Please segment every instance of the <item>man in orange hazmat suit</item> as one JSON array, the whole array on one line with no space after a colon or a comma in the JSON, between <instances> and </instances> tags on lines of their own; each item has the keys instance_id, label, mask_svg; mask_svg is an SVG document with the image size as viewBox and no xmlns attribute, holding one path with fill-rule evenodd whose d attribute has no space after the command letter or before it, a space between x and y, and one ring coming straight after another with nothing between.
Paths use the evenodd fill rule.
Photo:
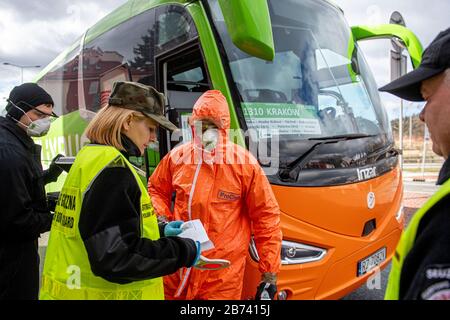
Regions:
<instances>
[{"instance_id":1,"label":"man in orange hazmat suit","mask_svg":"<svg viewBox=\"0 0 450 320\"><path fill-rule=\"evenodd\" d=\"M166 299L240 299L243 285L243 279L250 238L252 232L260 260L261 282L256 291L256 299L273 299L276 292L276 277L280 267L280 255L282 236L280 228L280 211L270 185L262 169L255 158L245 149L229 141L230 118L228 105L225 97L218 90L211 90L204 93L195 104L190 122L194 140L177 147L164 157L149 180L149 192L158 215L164 216L169 220L180 220L184 221L200 219L215 247L203 252L203 256L229 260L231 264L228 268L212 271L185 269L164 278ZM171 201L174 191L176 195L173 211L171 211Z\"/></svg>"}]
</instances>

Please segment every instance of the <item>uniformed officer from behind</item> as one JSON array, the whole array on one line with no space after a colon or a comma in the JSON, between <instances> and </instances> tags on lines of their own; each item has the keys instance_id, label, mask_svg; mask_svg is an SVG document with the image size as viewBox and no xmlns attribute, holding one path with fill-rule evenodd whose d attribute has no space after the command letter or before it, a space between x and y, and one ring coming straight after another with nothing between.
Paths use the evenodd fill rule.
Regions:
<instances>
[{"instance_id":1,"label":"uniformed officer from behind","mask_svg":"<svg viewBox=\"0 0 450 320\"><path fill-rule=\"evenodd\" d=\"M434 152L445 159L437 182L441 187L415 214L403 234L397 247L393 261L385 298L390 299L450 300L450 158L450 28L439 34L424 52L421 64L417 69L394 81L381 89L409 101L427 101L420 115L420 119L425 123L429 130Z\"/></svg>"}]
</instances>

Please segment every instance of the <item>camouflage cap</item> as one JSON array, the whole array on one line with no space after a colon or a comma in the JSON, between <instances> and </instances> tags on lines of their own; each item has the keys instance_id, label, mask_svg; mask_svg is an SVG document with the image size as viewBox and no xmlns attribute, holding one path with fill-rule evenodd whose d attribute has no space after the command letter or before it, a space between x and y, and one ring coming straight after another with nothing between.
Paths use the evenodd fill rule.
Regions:
<instances>
[{"instance_id":1,"label":"camouflage cap","mask_svg":"<svg viewBox=\"0 0 450 320\"><path fill-rule=\"evenodd\" d=\"M168 130L174 131L178 128L164 116L164 95L152 87L142 84L134 82L115 82L109 99L109 105L111 105L141 112L146 116L152 119Z\"/></svg>"}]
</instances>

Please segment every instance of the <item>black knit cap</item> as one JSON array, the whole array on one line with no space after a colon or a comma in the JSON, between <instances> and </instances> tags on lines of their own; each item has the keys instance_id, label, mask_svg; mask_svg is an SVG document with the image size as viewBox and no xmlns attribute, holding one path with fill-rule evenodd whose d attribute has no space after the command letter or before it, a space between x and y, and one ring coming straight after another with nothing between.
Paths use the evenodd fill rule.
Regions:
<instances>
[{"instance_id":1,"label":"black knit cap","mask_svg":"<svg viewBox=\"0 0 450 320\"><path fill-rule=\"evenodd\" d=\"M20 108L25 112L27 112L36 107L43 104L49 104L54 105L52 97L42 88L38 85L34 83L25 83L21 85L14 87L10 93L7 106L6 105L7 114L18 121L23 115L23 113L12 105L11 102ZM52 116L56 116L53 112Z\"/></svg>"}]
</instances>

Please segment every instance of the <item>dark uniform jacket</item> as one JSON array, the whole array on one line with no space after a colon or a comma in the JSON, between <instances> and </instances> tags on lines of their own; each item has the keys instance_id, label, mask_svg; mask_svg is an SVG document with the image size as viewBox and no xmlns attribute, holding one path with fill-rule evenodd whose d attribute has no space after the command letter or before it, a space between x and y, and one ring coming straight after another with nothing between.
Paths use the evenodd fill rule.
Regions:
<instances>
[{"instance_id":1,"label":"dark uniform jacket","mask_svg":"<svg viewBox=\"0 0 450 320\"><path fill-rule=\"evenodd\" d=\"M37 240L40 234L50 230L52 216L47 206L47 201L44 187L46 183L55 181L60 173L53 170L43 171L41 163L41 146L35 144L31 138L14 121L9 118L0 117L0 299L37 299L38 284L39 258L37 248Z\"/></svg>"},{"instance_id":2,"label":"dark uniform jacket","mask_svg":"<svg viewBox=\"0 0 450 320\"><path fill-rule=\"evenodd\" d=\"M418 227L417 234L413 247L406 257L404 263L401 273L399 299L450 299L450 195L447 195L429 210L421 220ZM446 160L440 172L437 184L444 184L450 177L450 160Z\"/></svg>"}]
</instances>

